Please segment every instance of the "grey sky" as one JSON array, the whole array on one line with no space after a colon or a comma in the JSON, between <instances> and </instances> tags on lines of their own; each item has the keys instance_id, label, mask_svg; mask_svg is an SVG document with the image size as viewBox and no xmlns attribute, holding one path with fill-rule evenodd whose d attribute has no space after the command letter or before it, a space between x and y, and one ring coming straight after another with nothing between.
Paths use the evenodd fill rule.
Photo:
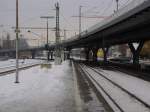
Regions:
<instances>
[{"instance_id":1,"label":"grey sky","mask_svg":"<svg viewBox=\"0 0 150 112\"><path fill-rule=\"evenodd\" d=\"M92 15L107 16L111 14L112 14L115 9L115 0L19 0L19 10L20 8L19 17L19 25L22 26L32 26L37 27L39 26L44 27L47 21L40 19L40 16L45 15L53 15L55 16L54 4L58 1L60 4L60 25L61 29L65 29L72 30L72 31L67 33L68 38L76 32L79 32L73 30L78 30L78 18L74 18L70 16L74 16L78 15L79 11L79 7L80 5L84 6L82 9L83 14L86 15ZM11 32L12 39L15 36L13 31L10 27L15 26L15 1L17 0L0 0L0 25L4 24L4 28L0 28L0 31L4 30L7 32ZM84 30L91 26L92 25L102 20L103 19L87 19L83 18L82 21L82 29ZM35 37L33 34L29 34L28 35L27 30L22 30L21 32L26 38ZM33 30L33 32L35 32L44 37L45 37L45 30ZM125 4L133 0L120 0L120 7ZM55 27L55 20L49 20L50 25L48 26L52 27ZM53 41L54 39L54 35L55 34L50 31L50 37Z\"/></svg>"}]
</instances>

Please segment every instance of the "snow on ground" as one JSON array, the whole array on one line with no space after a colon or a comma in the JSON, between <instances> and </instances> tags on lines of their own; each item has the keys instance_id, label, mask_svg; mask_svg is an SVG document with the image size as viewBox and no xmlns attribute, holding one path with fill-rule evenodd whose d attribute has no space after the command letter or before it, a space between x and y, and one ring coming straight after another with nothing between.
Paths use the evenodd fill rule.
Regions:
<instances>
[{"instance_id":1,"label":"snow on ground","mask_svg":"<svg viewBox=\"0 0 150 112\"><path fill-rule=\"evenodd\" d=\"M122 90L111 83L103 77L99 75L99 74L95 72L91 69L86 66L84 66L84 69L85 73L89 73L87 75L93 82L95 86L99 88L98 89L100 92L102 89L102 88L106 91L108 95L110 95L113 100L119 105L124 112L150 112L150 109L141 103L137 100L133 98L128 94L127 93L122 91ZM134 89L135 89L134 91L135 95L137 93L143 93L143 96L145 92L145 95L146 96L142 97L146 99L149 92L149 89L148 91L145 89L148 89L150 83L137 78L130 76L127 78L125 77L129 75L123 74L122 75L120 71L117 76L116 72L115 72L107 70L102 70L102 69L99 71L96 69L99 72L102 74L105 74L106 77L111 80L118 84L119 81L120 83L119 85L127 90L128 91L132 93L131 90ZM111 104L109 100L105 97L108 96L103 94L105 93L102 93L108 102L110 104ZM119 111L115 109L113 105L112 108L118 112ZM138 97L144 101L141 97L137 96ZM132 86L134 82L136 85ZM98 81L97 82L96 84L94 80ZM142 91L141 92L141 87L143 87ZM128 84L128 88L125 88L127 86ZM102 87L98 87L100 85ZM110 73L105 73L108 72ZM139 87L137 87L138 85Z\"/></svg>"},{"instance_id":2,"label":"snow on ground","mask_svg":"<svg viewBox=\"0 0 150 112\"><path fill-rule=\"evenodd\" d=\"M118 71L104 70L100 69L103 75L104 75L111 80L118 84L122 87L124 88L139 98L142 99L142 100L150 105L150 94L149 96L150 90L150 82L145 81L141 79L137 78L133 76L128 75L124 73Z\"/></svg>"},{"instance_id":3,"label":"snow on ground","mask_svg":"<svg viewBox=\"0 0 150 112\"><path fill-rule=\"evenodd\" d=\"M81 73L80 69L76 68L76 71L73 69L75 76L74 74L75 78L74 76L75 81L73 82L77 83L75 85L76 87L74 88L78 88L80 89L76 89L77 94L75 95L77 95L75 99L76 99L77 108L77 112L106 112L105 107L104 109L104 105L101 101L101 100L98 99L95 92L94 92L92 87L86 77ZM72 63L73 67L74 68L74 66L75 68L74 63Z\"/></svg>"},{"instance_id":4,"label":"snow on ground","mask_svg":"<svg viewBox=\"0 0 150 112\"><path fill-rule=\"evenodd\" d=\"M4 61L0 61L0 73L2 73L16 69L16 61L13 59L9 59L11 60ZM25 60L19 60L19 68L27 67L30 66L38 64L40 64L45 61L41 60L37 60L31 59L27 59Z\"/></svg>"},{"instance_id":5,"label":"snow on ground","mask_svg":"<svg viewBox=\"0 0 150 112\"><path fill-rule=\"evenodd\" d=\"M106 90L110 96L114 99L125 112L150 112L150 110L136 100L131 98L131 96L126 93L119 88L114 85L110 82L104 78L99 76L98 74L94 73L89 69L86 70L91 74L92 74L92 78L93 76L95 80L96 79L99 83L100 81L100 85L105 88L105 92Z\"/></svg>"},{"instance_id":6,"label":"snow on ground","mask_svg":"<svg viewBox=\"0 0 150 112\"><path fill-rule=\"evenodd\" d=\"M140 60L140 63L146 65L150 65L150 60L148 59L146 60Z\"/></svg>"},{"instance_id":7,"label":"snow on ground","mask_svg":"<svg viewBox=\"0 0 150 112\"><path fill-rule=\"evenodd\" d=\"M74 95L73 81L72 72L67 62L66 62L59 66L52 65L50 69L46 68L45 69L46 65L33 67L29 69L20 71L19 78L20 78L20 82L19 84L15 84L14 82L15 78L15 74L13 73L9 75L3 76L0 77L0 112L75 112Z\"/></svg>"},{"instance_id":8,"label":"snow on ground","mask_svg":"<svg viewBox=\"0 0 150 112\"><path fill-rule=\"evenodd\" d=\"M3 68L13 66L17 65L16 64L16 60L14 59L10 59L6 61L0 61L0 69ZM26 64L34 63L39 62L39 60L33 59L26 59L22 60L24 59L19 59L19 65Z\"/></svg>"}]
</instances>

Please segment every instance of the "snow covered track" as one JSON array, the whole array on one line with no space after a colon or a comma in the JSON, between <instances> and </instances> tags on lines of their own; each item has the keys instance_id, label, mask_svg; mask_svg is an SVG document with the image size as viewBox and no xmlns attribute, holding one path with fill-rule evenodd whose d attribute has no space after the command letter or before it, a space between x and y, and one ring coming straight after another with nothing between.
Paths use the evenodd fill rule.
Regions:
<instances>
[{"instance_id":1,"label":"snow covered track","mask_svg":"<svg viewBox=\"0 0 150 112\"><path fill-rule=\"evenodd\" d=\"M15 71L16 69L16 65L6 65L8 66L0 67L0 76L2 76ZM19 69L21 69L19 70L28 68L41 64L41 61L35 61L35 62L21 63L19 63Z\"/></svg>"},{"instance_id":2,"label":"snow covered track","mask_svg":"<svg viewBox=\"0 0 150 112\"><path fill-rule=\"evenodd\" d=\"M150 112L150 105L149 100L146 100L141 97L141 96L136 94L129 89L129 90L124 86L121 85L117 83L109 77L109 74L103 73L105 72L98 69L92 68L88 66L82 65L80 65L80 67L82 70L92 82L95 86L98 89L105 99L115 112ZM126 83L128 83L127 81Z\"/></svg>"}]
</instances>

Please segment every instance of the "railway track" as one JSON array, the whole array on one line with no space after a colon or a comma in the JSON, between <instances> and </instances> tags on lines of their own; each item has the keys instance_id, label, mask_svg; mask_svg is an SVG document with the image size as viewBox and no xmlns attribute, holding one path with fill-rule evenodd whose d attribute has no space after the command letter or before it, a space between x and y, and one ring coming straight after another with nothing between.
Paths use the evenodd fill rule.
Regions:
<instances>
[{"instance_id":1,"label":"railway track","mask_svg":"<svg viewBox=\"0 0 150 112\"><path fill-rule=\"evenodd\" d=\"M10 65L12 66L0 67L0 76L2 76L12 73L16 71L16 67L15 69L16 66L14 65ZM21 70L28 69L28 68L36 66L42 64L40 63L28 63L26 64L20 65L19 70Z\"/></svg>"},{"instance_id":2,"label":"railway track","mask_svg":"<svg viewBox=\"0 0 150 112\"><path fill-rule=\"evenodd\" d=\"M115 112L150 112L150 107L149 103L148 103L144 101L140 98L131 92L129 91L125 88L113 81L101 73L103 72L99 70L88 66L82 65L84 64L79 64L79 66L85 74L91 81L96 87L104 96L105 98L111 106L114 111Z\"/></svg>"},{"instance_id":3,"label":"railway track","mask_svg":"<svg viewBox=\"0 0 150 112\"><path fill-rule=\"evenodd\" d=\"M150 81L150 78L149 73L145 73L136 71L137 72L133 71L129 71L126 69L120 68L117 66L110 66L108 67L112 70L115 70L116 72L116 70L123 73L136 77L142 79L146 81Z\"/></svg>"}]
</instances>

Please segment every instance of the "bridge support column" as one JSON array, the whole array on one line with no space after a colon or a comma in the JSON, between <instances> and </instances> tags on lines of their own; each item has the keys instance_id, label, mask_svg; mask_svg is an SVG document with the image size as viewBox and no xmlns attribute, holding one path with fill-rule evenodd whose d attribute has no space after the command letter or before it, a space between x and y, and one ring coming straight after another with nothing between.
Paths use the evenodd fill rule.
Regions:
<instances>
[{"instance_id":1,"label":"bridge support column","mask_svg":"<svg viewBox=\"0 0 150 112\"><path fill-rule=\"evenodd\" d=\"M64 62L66 59L66 52L67 51L63 50L63 56L64 54L63 58Z\"/></svg>"},{"instance_id":2,"label":"bridge support column","mask_svg":"<svg viewBox=\"0 0 150 112\"><path fill-rule=\"evenodd\" d=\"M31 53L32 56L32 59L35 59L35 51L31 51L32 55Z\"/></svg>"},{"instance_id":3,"label":"bridge support column","mask_svg":"<svg viewBox=\"0 0 150 112\"><path fill-rule=\"evenodd\" d=\"M133 45L133 43L128 43L128 45L132 53L133 57L133 64L138 65L139 63L139 59L140 53L142 49L145 42L143 41L141 41L137 44L139 44L137 48L137 50Z\"/></svg>"},{"instance_id":4,"label":"bridge support column","mask_svg":"<svg viewBox=\"0 0 150 112\"><path fill-rule=\"evenodd\" d=\"M69 50L67 55L67 59L70 59L71 50Z\"/></svg>"},{"instance_id":5,"label":"bridge support column","mask_svg":"<svg viewBox=\"0 0 150 112\"><path fill-rule=\"evenodd\" d=\"M85 48L85 54L86 58L85 56L87 62L89 62L89 55L90 49L89 48Z\"/></svg>"},{"instance_id":6,"label":"bridge support column","mask_svg":"<svg viewBox=\"0 0 150 112\"><path fill-rule=\"evenodd\" d=\"M49 62L50 58L50 51L47 51L47 59Z\"/></svg>"},{"instance_id":7,"label":"bridge support column","mask_svg":"<svg viewBox=\"0 0 150 112\"><path fill-rule=\"evenodd\" d=\"M68 53L70 53L65 50L64 53L64 60L67 60L68 58Z\"/></svg>"},{"instance_id":8,"label":"bridge support column","mask_svg":"<svg viewBox=\"0 0 150 112\"><path fill-rule=\"evenodd\" d=\"M104 64L108 63L107 62L107 54L109 50L109 47L105 47L107 48L102 48L104 55Z\"/></svg>"},{"instance_id":9,"label":"bridge support column","mask_svg":"<svg viewBox=\"0 0 150 112\"><path fill-rule=\"evenodd\" d=\"M51 58L52 61L53 59L53 51L50 52Z\"/></svg>"},{"instance_id":10,"label":"bridge support column","mask_svg":"<svg viewBox=\"0 0 150 112\"><path fill-rule=\"evenodd\" d=\"M92 48L93 56L93 61L96 62L97 62L97 53L99 48L97 46L96 48Z\"/></svg>"},{"instance_id":11,"label":"bridge support column","mask_svg":"<svg viewBox=\"0 0 150 112\"><path fill-rule=\"evenodd\" d=\"M15 58L16 58L16 54L15 56L16 52L12 52L12 57Z\"/></svg>"},{"instance_id":12,"label":"bridge support column","mask_svg":"<svg viewBox=\"0 0 150 112\"><path fill-rule=\"evenodd\" d=\"M64 60L67 60L67 57L68 53L67 52L63 53L66 54L64 56Z\"/></svg>"}]
</instances>

